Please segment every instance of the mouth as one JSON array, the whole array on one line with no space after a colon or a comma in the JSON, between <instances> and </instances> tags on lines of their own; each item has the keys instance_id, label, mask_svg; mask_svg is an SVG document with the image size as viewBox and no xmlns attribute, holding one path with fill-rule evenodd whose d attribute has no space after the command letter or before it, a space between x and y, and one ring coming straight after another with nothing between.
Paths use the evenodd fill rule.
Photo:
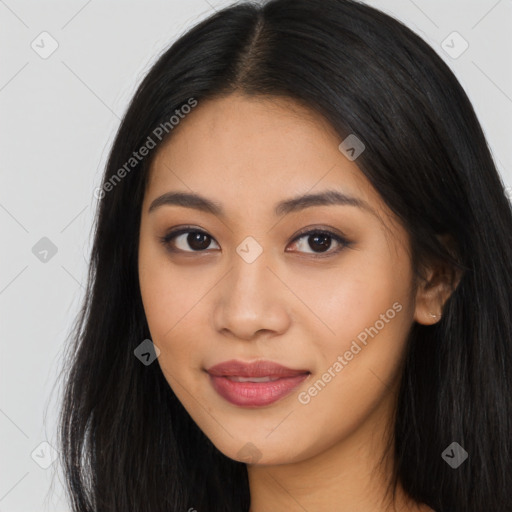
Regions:
<instances>
[{"instance_id":1,"label":"mouth","mask_svg":"<svg viewBox=\"0 0 512 512\"><path fill-rule=\"evenodd\" d=\"M241 361L231 360L211 367L206 370L210 378L210 382L217 393L223 398L232 404L243 407L259 407L271 404L288 395L312 373L308 370L302 369L298 370L285 367L270 361L258 361L250 363L245 363Z\"/></svg>"}]
</instances>

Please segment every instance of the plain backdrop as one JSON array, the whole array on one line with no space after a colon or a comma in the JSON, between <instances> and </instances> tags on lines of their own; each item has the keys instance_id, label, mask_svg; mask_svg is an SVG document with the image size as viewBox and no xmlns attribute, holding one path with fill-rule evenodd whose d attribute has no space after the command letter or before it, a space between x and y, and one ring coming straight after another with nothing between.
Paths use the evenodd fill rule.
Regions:
<instances>
[{"instance_id":1,"label":"plain backdrop","mask_svg":"<svg viewBox=\"0 0 512 512\"><path fill-rule=\"evenodd\" d=\"M91 229L96 203L93 191L99 184L110 145L131 95L157 56L193 24L231 2L210 0L88 0L44 1L0 0L0 174L0 227L2 236L0 275L1 344L0 439L0 512L70 511L65 499L59 464L54 459L56 444L56 422L61 390L60 381L62 351L83 296L91 239ZM507 185L512 185L511 115L512 111L512 38L512 0L383 0L367 2L399 19L430 43L456 74L470 98L482 124L497 165ZM445 52L447 40L451 54ZM456 55L468 44L462 55Z\"/></svg>"}]
</instances>

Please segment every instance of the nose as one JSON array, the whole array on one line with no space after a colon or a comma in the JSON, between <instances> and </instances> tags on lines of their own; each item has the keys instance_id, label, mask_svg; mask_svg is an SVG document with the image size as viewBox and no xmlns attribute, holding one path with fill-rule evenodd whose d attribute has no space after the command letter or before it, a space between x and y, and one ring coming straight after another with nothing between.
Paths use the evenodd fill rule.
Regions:
<instances>
[{"instance_id":1,"label":"nose","mask_svg":"<svg viewBox=\"0 0 512 512\"><path fill-rule=\"evenodd\" d=\"M272 337L283 333L289 328L291 317L289 309L290 303L290 293L271 267L271 263L266 256L265 250L252 264L247 262L237 254L233 256L231 269L222 281L221 286L216 287L214 318L215 328L221 333L234 339L251 340L264 335Z\"/></svg>"}]
</instances>

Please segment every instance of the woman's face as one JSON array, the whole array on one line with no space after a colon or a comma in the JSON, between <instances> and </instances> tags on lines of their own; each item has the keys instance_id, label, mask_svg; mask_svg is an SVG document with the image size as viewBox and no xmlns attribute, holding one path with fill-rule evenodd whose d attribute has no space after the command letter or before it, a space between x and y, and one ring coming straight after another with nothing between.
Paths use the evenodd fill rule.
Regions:
<instances>
[{"instance_id":1,"label":"woman's face","mask_svg":"<svg viewBox=\"0 0 512 512\"><path fill-rule=\"evenodd\" d=\"M223 454L237 460L262 464L277 464L301 461L331 448L344 446L349 438L363 444L383 428L392 411L408 332L417 314L408 237L359 168L338 149L341 139L320 116L289 100L234 96L201 102L178 126L153 162L142 209L139 254L140 288L152 339L160 351L158 362L168 383L195 422ZM232 366L220 369L216 378L206 371L217 364L234 360L244 363L266 360L298 371L279 375L273 366L263 366L259 374ZM331 202L324 198L296 200L301 197L332 192ZM182 193L180 202L162 195ZM180 234L164 239L171 231L184 229ZM186 199L192 193L201 199Z\"/></svg>"}]
</instances>

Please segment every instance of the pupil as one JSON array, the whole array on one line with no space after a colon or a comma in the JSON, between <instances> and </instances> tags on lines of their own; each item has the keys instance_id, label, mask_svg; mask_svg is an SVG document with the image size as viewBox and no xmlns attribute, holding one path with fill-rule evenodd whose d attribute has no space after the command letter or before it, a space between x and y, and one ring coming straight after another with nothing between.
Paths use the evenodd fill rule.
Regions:
<instances>
[{"instance_id":1,"label":"pupil","mask_svg":"<svg viewBox=\"0 0 512 512\"><path fill-rule=\"evenodd\" d=\"M209 244L208 236L202 233L196 232L191 232L187 237L187 242L192 249L199 250L206 249ZM205 239L201 243L201 238Z\"/></svg>"},{"instance_id":2,"label":"pupil","mask_svg":"<svg viewBox=\"0 0 512 512\"><path fill-rule=\"evenodd\" d=\"M310 238L310 246L314 251L315 247L311 244L311 239L315 240L314 241L313 244L318 244L320 247L320 252L324 252L325 250L329 249L330 245L330 235L320 234L318 235L312 235L308 238ZM322 240L319 243L318 240Z\"/></svg>"}]
</instances>

